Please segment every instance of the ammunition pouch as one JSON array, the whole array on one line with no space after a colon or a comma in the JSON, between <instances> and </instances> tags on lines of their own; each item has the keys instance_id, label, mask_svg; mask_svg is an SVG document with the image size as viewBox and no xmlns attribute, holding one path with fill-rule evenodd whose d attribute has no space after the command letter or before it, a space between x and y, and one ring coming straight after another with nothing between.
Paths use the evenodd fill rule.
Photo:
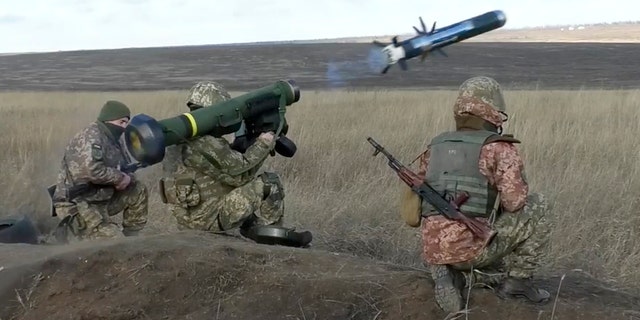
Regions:
<instances>
[{"instance_id":1,"label":"ammunition pouch","mask_svg":"<svg viewBox=\"0 0 640 320\"><path fill-rule=\"evenodd\" d=\"M191 176L185 175L179 175L174 177L165 177L160 179L159 184L160 195L163 203L168 204L173 204L182 206L183 208L192 207L198 205L201 201L199 188L195 181Z\"/></svg>"},{"instance_id":2,"label":"ammunition pouch","mask_svg":"<svg viewBox=\"0 0 640 320\"><path fill-rule=\"evenodd\" d=\"M264 184L263 195L263 200L270 199L273 201L283 200L285 196L284 189L281 182L279 177L276 173L270 172L263 172L260 176Z\"/></svg>"}]
</instances>

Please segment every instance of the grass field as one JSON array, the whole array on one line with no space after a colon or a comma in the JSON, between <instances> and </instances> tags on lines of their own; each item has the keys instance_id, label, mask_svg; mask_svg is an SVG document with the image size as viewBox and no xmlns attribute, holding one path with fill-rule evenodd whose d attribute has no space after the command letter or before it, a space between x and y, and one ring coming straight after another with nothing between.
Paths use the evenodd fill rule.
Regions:
<instances>
[{"instance_id":1,"label":"grass field","mask_svg":"<svg viewBox=\"0 0 640 320\"><path fill-rule=\"evenodd\" d=\"M603 89L633 89L640 88L636 70L640 69L640 61L637 57L638 43L580 43L462 42L444 48L448 58L433 53L424 63L417 59L408 60L408 70L404 71L395 65L384 76L369 67L369 55L371 48L381 49L366 43L342 43L195 46L191 47L141 48L115 50L92 50L20 55L0 57L0 90L63 91L104 91L183 90L199 80L212 78L222 82L229 90L245 91L254 89L282 78L293 78L303 90L372 90L393 88L404 89L455 89L467 78L480 74L494 77L505 86L515 89L571 90L588 88Z\"/></svg>"},{"instance_id":2,"label":"grass field","mask_svg":"<svg viewBox=\"0 0 640 320\"><path fill-rule=\"evenodd\" d=\"M370 135L407 164L424 149L430 138L442 130L453 128L451 108L455 95L454 91L367 91L333 92L303 90L300 102L290 107L287 116L291 125L289 137L299 145L295 158L270 158L265 167L282 173L286 189L286 211L288 224L315 232L314 246L411 265L420 264L418 230L404 226L398 214L400 182L382 157L371 158L372 148L365 140ZM637 210L639 199L634 190L640 190L638 157L640 146L636 136L640 134L638 105L640 90L620 91L594 91L508 91L506 97L510 118L505 131L513 134L524 143L518 147L524 158L532 191L545 193L554 204L551 220L555 223L551 258L546 271L561 273L570 268L579 268L599 278L630 286L640 281L637 266L640 261L640 237L637 230L640 220ZM21 205L30 204L45 221L48 202L44 188L54 182L64 145L72 135L95 118L100 107L106 99L119 99L130 105L135 113L143 112L162 119L185 111L183 100L186 92L160 91L156 92L95 92L73 93L0 92L0 125L5 132L0 138L1 198L6 200L6 211L13 211ZM156 186L160 168L155 166L141 170L139 175L151 190L151 218L146 234L175 230L173 219L159 200Z\"/></svg>"}]
</instances>

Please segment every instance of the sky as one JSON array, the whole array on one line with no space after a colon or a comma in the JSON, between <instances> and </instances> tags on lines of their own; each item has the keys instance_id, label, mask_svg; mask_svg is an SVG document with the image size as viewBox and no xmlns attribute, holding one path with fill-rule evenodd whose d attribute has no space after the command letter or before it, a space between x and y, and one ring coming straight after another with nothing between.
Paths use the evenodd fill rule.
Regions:
<instances>
[{"instance_id":1,"label":"sky","mask_svg":"<svg viewBox=\"0 0 640 320\"><path fill-rule=\"evenodd\" d=\"M640 20L640 1L630 0L496 0L492 1L460 0L406 0L400 1L378 0L179 0L0 0L0 52L34 52L135 47L193 45L265 41L298 40L358 36L371 36L412 33L420 15L429 28L435 20L439 28L493 10L503 10L508 18L504 29L539 26L611 22Z\"/></svg>"}]
</instances>

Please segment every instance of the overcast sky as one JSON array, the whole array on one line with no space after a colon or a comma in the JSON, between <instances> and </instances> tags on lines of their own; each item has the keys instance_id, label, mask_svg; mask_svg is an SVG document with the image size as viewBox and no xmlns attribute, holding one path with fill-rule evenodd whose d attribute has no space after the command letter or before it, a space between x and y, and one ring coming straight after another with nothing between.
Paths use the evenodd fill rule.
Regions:
<instances>
[{"instance_id":1,"label":"overcast sky","mask_svg":"<svg viewBox=\"0 0 640 320\"><path fill-rule=\"evenodd\" d=\"M440 27L493 10L502 9L508 18L504 28L517 28L531 26L590 23L640 20L640 2L629 0L495 0L491 1L455 0L406 0L400 1L378 0L124 0L0 0L0 52L23 52L132 47L211 44L237 42L289 40L412 33L412 25L418 25L418 15L422 16L429 27L436 19Z\"/></svg>"}]
</instances>

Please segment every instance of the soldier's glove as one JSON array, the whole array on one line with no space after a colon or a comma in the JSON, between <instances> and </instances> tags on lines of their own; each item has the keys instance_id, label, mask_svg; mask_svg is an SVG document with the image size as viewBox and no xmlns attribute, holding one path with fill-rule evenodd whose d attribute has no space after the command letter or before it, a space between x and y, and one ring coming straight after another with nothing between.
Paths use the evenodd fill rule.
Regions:
<instances>
[{"instance_id":1,"label":"soldier's glove","mask_svg":"<svg viewBox=\"0 0 640 320\"><path fill-rule=\"evenodd\" d=\"M132 178L127 174L125 172L123 179L117 184L116 184L115 188L117 191L121 191L126 189L130 184L132 182Z\"/></svg>"}]
</instances>

